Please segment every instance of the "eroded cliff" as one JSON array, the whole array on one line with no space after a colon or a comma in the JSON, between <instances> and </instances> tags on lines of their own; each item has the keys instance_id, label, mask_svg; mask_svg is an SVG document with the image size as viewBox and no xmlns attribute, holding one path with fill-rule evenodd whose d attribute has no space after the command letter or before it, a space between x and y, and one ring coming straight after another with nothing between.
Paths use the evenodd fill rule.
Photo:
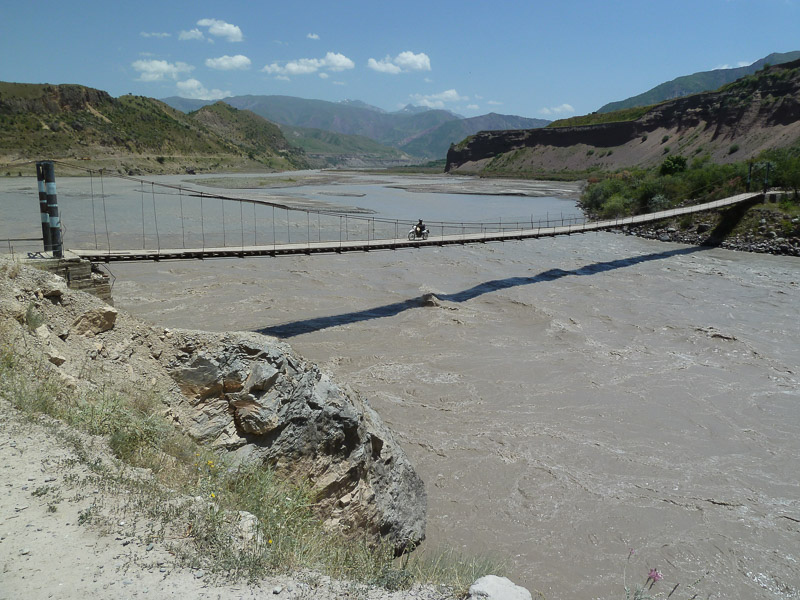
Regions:
<instances>
[{"instance_id":1,"label":"eroded cliff","mask_svg":"<svg viewBox=\"0 0 800 600\"><path fill-rule=\"evenodd\" d=\"M481 132L450 149L447 156L446 172L517 176L564 169L580 171L595 168L608 169L659 164L669 153L692 157L707 154L714 163L740 161L756 156L764 149L791 145L800 139L800 60L770 68L730 84L715 92L703 93L658 104L636 120L570 127L550 127L541 129Z\"/></svg>"}]
</instances>

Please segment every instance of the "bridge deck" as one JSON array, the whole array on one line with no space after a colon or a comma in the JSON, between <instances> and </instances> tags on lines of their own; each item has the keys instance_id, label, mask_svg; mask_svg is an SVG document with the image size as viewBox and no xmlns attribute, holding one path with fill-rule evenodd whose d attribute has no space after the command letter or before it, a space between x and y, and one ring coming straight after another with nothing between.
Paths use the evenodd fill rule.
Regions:
<instances>
[{"instance_id":1,"label":"bridge deck","mask_svg":"<svg viewBox=\"0 0 800 600\"><path fill-rule=\"evenodd\" d=\"M327 253L362 252L376 250L415 248L430 246L457 245L539 238L585 233L653 222L677 216L731 206L739 203L752 201L760 197L762 193L747 193L708 203L631 217L562 226L503 231L432 236L425 240L385 239L309 242L255 246L241 246L190 248L171 248L128 250L90 250L78 249L69 251L82 258L95 262L113 262L124 261L194 259L233 257L270 256Z\"/></svg>"}]
</instances>

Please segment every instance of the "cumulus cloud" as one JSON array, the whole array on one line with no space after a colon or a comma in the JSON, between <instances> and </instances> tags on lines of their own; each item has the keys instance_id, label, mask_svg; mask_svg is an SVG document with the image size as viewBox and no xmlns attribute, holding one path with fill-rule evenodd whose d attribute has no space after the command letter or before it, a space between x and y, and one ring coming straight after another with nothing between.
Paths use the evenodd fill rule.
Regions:
<instances>
[{"instance_id":1,"label":"cumulus cloud","mask_svg":"<svg viewBox=\"0 0 800 600\"><path fill-rule=\"evenodd\" d=\"M436 94L426 95L416 94L411 96L416 104L422 106L434 109L439 109L444 108L445 104L465 101L469 99L468 97L460 96L455 89L450 89Z\"/></svg>"},{"instance_id":2,"label":"cumulus cloud","mask_svg":"<svg viewBox=\"0 0 800 600\"><path fill-rule=\"evenodd\" d=\"M567 114L571 114L575 112L575 109L570 105L565 103L555 107L545 107L540 109L539 113L544 115L551 116L557 116Z\"/></svg>"},{"instance_id":3,"label":"cumulus cloud","mask_svg":"<svg viewBox=\"0 0 800 600\"><path fill-rule=\"evenodd\" d=\"M171 33L159 32L140 32L140 37L151 38L165 38L170 37Z\"/></svg>"},{"instance_id":4,"label":"cumulus cloud","mask_svg":"<svg viewBox=\"0 0 800 600\"><path fill-rule=\"evenodd\" d=\"M491 100L487 101L487 104L495 106L499 106L503 104L502 102Z\"/></svg>"},{"instance_id":5,"label":"cumulus cloud","mask_svg":"<svg viewBox=\"0 0 800 600\"><path fill-rule=\"evenodd\" d=\"M320 38L320 36L318 34L314 33L309 33L308 35L307 33L307 38L310 39L315 40L319 40Z\"/></svg>"},{"instance_id":6,"label":"cumulus cloud","mask_svg":"<svg viewBox=\"0 0 800 600\"><path fill-rule=\"evenodd\" d=\"M243 55L239 55L231 56L225 55L218 58L210 58L205 61L205 65L210 68L220 70L244 70L249 69L251 62L249 58Z\"/></svg>"},{"instance_id":7,"label":"cumulus cloud","mask_svg":"<svg viewBox=\"0 0 800 600\"><path fill-rule=\"evenodd\" d=\"M196 24L202 27L208 27L208 34L217 37L221 37L226 39L230 42L240 42L244 39L241 29L237 26L218 19L201 19Z\"/></svg>"},{"instance_id":8,"label":"cumulus cloud","mask_svg":"<svg viewBox=\"0 0 800 600\"><path fill-rule=\"evenodd\" d=\"M216 100L231 96L231 92L217 89L209 90L203 86L201 82L193 78L183 81L181 81L176 84L179 91L182 96L188 98L206 100Z\"/></svg>"},{"instance_id":9,"label":"cumulus cloud","mask_svg":"<svg viewBox=\"0 0 800 600\"><path fill-rule=\"evenodd\" d=\"M401 68L393 63L388 56L385 60L377 61L373 58L369 58L367 65L369 68L378 72L393 74L398 74L402 72Z\"/></svg>"},{"instance_id":10,"label":"cumulus cloud","mask_svg":"<svg viewBox=\"0 0 800 600\"><path fill-rule=\"evenodd\" d=\"M191 40L202 40L206 39L204 35L199 29L195 28L189 31L179 31L178 39L182 41Z\"/></svg>"},{"instance_id":11,"label":"cumulus cloud","mask_svg":"<svg viewBox=\"0 0 800 600\"><path fill-rule=\"evenodd\" d=\"M384 59L378 60L371 58L368 59L367 66L375 71L390 74L397 74L405 72L418 71L431 71L430 58L424 53L420 53L416 54L409 51L405 51L398 54L394 59L387 55Z\"/></svg>"},{"instance_id":12,"label":"cumulus cloud","mask_svg":"<svg viewBox=\"0 0 800 600\"><path fill-rule=\"evenodd\" d=\"M400 53L394 60L395 64L405 71L430 71L431 69L429 57L424 53L415 54L409 51L405 51Z\"/></svg>"},{"instance_id":13,"label":"cumulus cloud","mask_svg":"<svg viewBox=\"0 0 800 600\"><path fill-rule=\"evenodd\" d=\"M303 75L316 73L321 70L325 70L337 72L355 68L355 64L352 60L339 53L328 52L324 58L318 59L314 59L304 58L291 61L282 66L277 63L266 65L262 68L262 71L270 74L285 75Z\"/></svg>"},{"instance_id":14,"label":"cumulus cloud","mask_svg":"<svg viewBox=\"0 0 800 600\"><path fill-rule=\"evenodd\" d=\"M176 79L182 73L187 73L192 71L194 67L182 62L171 63L166 60L138 60L132 63L133 68L140 73L138 81L160 81L167 78Z\"/></svg>"},{"instance_id":15,"label":"cumulus cloud","mask_svg":"<svg viewBox=\"0 0 800 600\"><path fill-rule=\"evenodd\" d=\"M475 104L470 104L466 106L466 109L471 110L478 110L479 108L479 106Z\"/></svg>"}]
</instances>

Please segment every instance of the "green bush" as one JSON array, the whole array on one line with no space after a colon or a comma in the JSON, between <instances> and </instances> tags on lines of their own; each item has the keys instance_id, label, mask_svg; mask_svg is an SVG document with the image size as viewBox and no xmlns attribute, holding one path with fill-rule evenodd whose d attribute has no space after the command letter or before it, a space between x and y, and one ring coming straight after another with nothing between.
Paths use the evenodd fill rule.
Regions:
<instances>
[{"instance_id":1,"label":"green bush","mask_svg":"<svg viewBox=\"0 0 800 600\"><path fill-rule=\"evenodd\" d=\"M647 212L656 212L665 210L669 209L671 204L669 200L665 195L661 194L657 194L651 198L648 202L647 207Z\"/></svg>"},{"instance_id":2,"label":"green bush","mask_svg":"<svg viewBox=\"0 0 800 600\"><path fill-rule=\"evenodd\" d=\"M630 201L621 194L613 194L604 204L601 210L601 218L608 219L620 217L629 214Z\"/></svg>"},{"instance_id":3,"label":"green bush","mask_svg":"<svg viewBox=\"0 0 800 600\"><path fill-rule=\"evenodd\" d=\"M687 166L687 159L680 155L672 155L665 159L660 166L659 173L662 175L672 175L686 170Z\"/></svg>"}]
</instances>

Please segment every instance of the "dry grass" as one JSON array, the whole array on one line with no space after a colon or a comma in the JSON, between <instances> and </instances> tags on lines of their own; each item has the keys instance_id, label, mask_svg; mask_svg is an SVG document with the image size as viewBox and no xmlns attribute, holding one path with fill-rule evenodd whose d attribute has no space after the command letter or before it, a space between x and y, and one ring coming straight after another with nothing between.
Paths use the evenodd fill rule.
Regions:
<instances>
[{"instance_id":1,"label":"dry grass","mask_svg":"<svg viewBox=\"0 0 800 600\"><path fill-rule=\"evenodd\" d=\"M434 583L460 594L481 575L499 572L496 561L467 559L452 552L417 552L395 560L391 544L373 545L362 539L347 538L326 530L313 512L309 489L282 480L271 470L261 466L237 466L227 463L224 457L194 442L161 416L164 406L158 396L145 390L118 388L106 382L74 390L59 384L46 358L26 346L24 325L9 321L0 324L0 378L3 382L0 394L30 420L45 414L69 426L53 430L68 441L81 461L90 467L91 477L74 485L102 489L106 493L80 516L81 523L113 531L113 524L123 519L144 524L133 533L145 543L165 543L183 565L201 568L217 577L255 581L272 574L313 571L335 578L392 589L405 589L416 583ZM82 436L101 436L117 460L103 461L85 447Z\"/></svg>"}]
</instances>

